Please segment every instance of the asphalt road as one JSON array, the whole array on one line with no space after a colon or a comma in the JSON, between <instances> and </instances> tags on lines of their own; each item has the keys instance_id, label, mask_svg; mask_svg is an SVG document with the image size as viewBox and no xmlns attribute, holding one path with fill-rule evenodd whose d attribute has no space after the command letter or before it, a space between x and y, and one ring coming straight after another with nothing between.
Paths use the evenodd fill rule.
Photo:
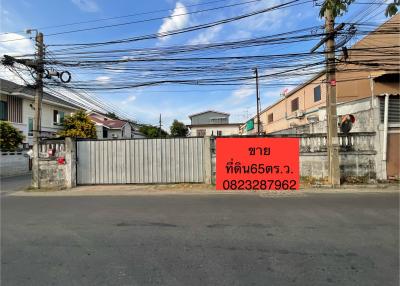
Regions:
<instances>
[{"instance_id":1,"label":"asphalt road","mask_svg":"<svg viewBox=\"0 0 400 286\"><path fill-rule=\"evenodd\" d=\"M399 285L399 193L359 194L316 194L305 196L284 196L262 197L255 195L172 195L98 197L26 197L6 196L1 199L1 285L223 285Z\"/></svg>"}]
</instances>

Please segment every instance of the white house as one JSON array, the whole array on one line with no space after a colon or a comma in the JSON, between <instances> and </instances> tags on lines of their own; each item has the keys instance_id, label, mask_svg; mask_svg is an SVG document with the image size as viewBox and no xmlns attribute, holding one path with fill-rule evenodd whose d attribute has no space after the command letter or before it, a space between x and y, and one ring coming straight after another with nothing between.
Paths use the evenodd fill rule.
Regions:
<instances>
[{"instance_id":1,"label":"white house","mask_svg":"<svg viewBox=\"0 0 400 286\"><path fill-rule=\"evenodd\" d=\"M89 114L89 118L95 123L96 129L97 139L122 139L141 138L145 138L145 136L139 132L137 126L131 122L117 119L113 119L98 113L92 112Z\"/></svg>"},{"instance_id":2,"label":"white house","mask_svg":"<svg viewBox=\"0 0 400 286\"><path fill-rule=\"evenodd\" d=\"M33 144L33 135L34 101L35 89L28 87L19 85L10 81L4 79L0 79L0 120L9 121L14 126L22 132L25 137L24 142L30 146ZM77 111L80 107L71 103L44 92L42 101L41 126L41 137L53 137L62 127L64 116L69 115Z\"/></svg>"},{"instance_id":3,"label":"white house","mask_svg":"<svg viewBox=\"0 0 400 286\"><path fill-rule=\"evenodd\" d=\"M239 135L239 129L242 123L229 123L229 118L230 114L222 112L211 110L206 111L190 115L189 117L191 120L191 124L186 126L190 129L190 136L201 136L199 137L208 136L216 136Z\"/></svg>"}]
</instances>

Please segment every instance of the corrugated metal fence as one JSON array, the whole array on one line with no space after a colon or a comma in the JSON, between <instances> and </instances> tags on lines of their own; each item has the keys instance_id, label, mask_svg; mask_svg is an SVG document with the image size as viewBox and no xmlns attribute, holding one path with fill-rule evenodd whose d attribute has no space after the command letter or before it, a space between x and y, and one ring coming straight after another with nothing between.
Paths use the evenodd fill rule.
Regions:
<instances>
[{"instance_id":1,"label":"corrugated metal fence","mask_svg":"<svg viewBox=\"0 0 400 286\"><path fill-rule=\"evenodd\" d=\"M100 141L96 140L84 141L77 141L77 184L120 184L143 183L163 183L204 182L204 162L203 158L204 150L204 138L193 138L149 139L107 140Z\"/></svg>"}]
</instances>

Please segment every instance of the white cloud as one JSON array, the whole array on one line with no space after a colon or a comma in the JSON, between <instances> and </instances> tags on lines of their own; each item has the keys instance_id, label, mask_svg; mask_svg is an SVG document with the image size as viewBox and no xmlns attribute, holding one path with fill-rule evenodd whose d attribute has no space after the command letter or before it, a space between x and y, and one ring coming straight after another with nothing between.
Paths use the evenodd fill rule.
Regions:
<instances>
[{"instance_id":1,"label":"white cloud","mask_svg":"<svg viewBox=\"0 0 400 286\"><path fill-rule=\"evenodd\" d=\"M81 10L87 12L95 12L99 11L99 8L97 4L94 0L71 0L73 4L74 4Z\"/></svg>"},{"instance_id":2,"label":"white cloud","mask_svg":"<svg viewBox=\"0 0 400 286\"><path fill-rule=\"evenodd\" d=\"M188 42L189 45L205 44L209 44L210 43L217 38L218 35L222 28L222 26L216 26L211 28L210 28L203 32L202 32L197 36L193 39Z\"/></svg>"},{"instance_id":3,"label":"white cloud","mask_svg":"<svg viewBox=\"0 0 400 286\"><path fill-rule=\"evenodd\" d=\"M33 42L29 39L25 38L19 34L13 33L9 33L0 35L0 59L4 55L16 56L18 55L33 54L35 51ZM25 82L16 74L11 71L5 67L0 65L0 77L14 82L18 84L25 84ZM18 73L27 80L31 80L31 76L21 71ZM17 39L23 39L21 40L15 40Z\"/></svg>"},{"instance_id":4,"label":"white cloud","mask_svg":"<svg viewBox=\"0 0 400 286\"><path fill-rule=\"evenodd\" d=\"M14 55L33 54L34 52L34 45L32 41L31 40L20 35L15 33L6 33L8 34L4 34L0 35L0 56L4 55L5 54L10 55Z\"/></svg>"},{"instance_id":5,"label":"white cloud","mask_svg":"<svg viewBox=\"0 0 400 286\"><path fill-rule=\"evenodd\" d=\"M186 8L181 2L177 2L175 7L171 15L163 20L163 23L157 32L161 35L165 34L167 32L183 28L189 23L189 17L188 12ZM167 37L160 37L160 39L165 41L165 40L170 37L166 36ZM186 15L182 15L182 14L186 14Z\"/></svg>"},{"instance_id":6,"label":"white cloud","mask_svg":"<svg viewBox=\"0 0 400 286\"><path fill-rule=\"evenodd\" d=\"M288 25L288 22L298 19L296 17L288 18L289 10L290 9L287 8L283 9L279 9L260 14L238 21L235 25L244 31L252 33L267 31L271 32L280 29L284 25ZM275 6L281 3L281 0L272 0L268 1L260 1L247 6L246 13L253 12L258 10L265 9Z\"/></svg>"},{"instance_id":7,"label":"white cloud","mask_svg":"<svg viewBox=\"0 0 400 286\"><path fill-rule=\"evenodd\" d=\"M105 84L109 82L111 79L109 76L100 76L96 78L96 81L101 84Z\"/></svg>"},{"instance_id":8,"label":"white cloud","mask_svg":"<svg viewBox=\"0 0 400 286\"><path fill-rule=\"evenodd\" d=\"M244 85L232 92L232 96L231 97L233 101L232 103L236 104L240 103L250 96L255 94L255 87Z\"/></svg>"},{"instance_id":9,"label":"white cloud","mask_svg":"<svg viewBox=\"0 0 400 286\"><path fill-rule=\"evenodd\" d=\"M128 96L124 101L120 102L125 105L126 104L132 102L136 100L136 96L135 95L132 95Z\"/></svg>"}]
</instances>

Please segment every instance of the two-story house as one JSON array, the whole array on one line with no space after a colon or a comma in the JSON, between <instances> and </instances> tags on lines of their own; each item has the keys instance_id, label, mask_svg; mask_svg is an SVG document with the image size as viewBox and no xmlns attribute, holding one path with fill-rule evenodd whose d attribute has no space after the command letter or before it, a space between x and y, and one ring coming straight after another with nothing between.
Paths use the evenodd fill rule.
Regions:
<instances>
[{"instance_id":1,"label":"two-story house","mask_svg":"<svg viewBox=\"0 0 400 286\"><path fill-rule=\"evenodd\" d=\"M230 114L224 112L220 112L212 110L206 111L190 115L191 124L186 126L190 129L190 136L201 136L199 137L208 136L218 136L235 135L239 134L239 128L243 123L229 123L229 118Z\"/></svg>"},{"instance_id":2,"label":"two-story house","mask_svg":"<svg viewBox=\"0 0 400 286\"><path fill-rule=\"evenodd\" d=\"M35 89L20 85L4 79L0 79L0 120L9 121L15 127L21 131L25 138L24 143L30 146L33 144L33 120L35 111L34 106ZM77 111L80 107L71 103L54 96L48 93L44 92L42 101L41 124L41 137L53 137L62 128L62 124L65 116L69 115Z\"/></svg>"}]
</instances>

